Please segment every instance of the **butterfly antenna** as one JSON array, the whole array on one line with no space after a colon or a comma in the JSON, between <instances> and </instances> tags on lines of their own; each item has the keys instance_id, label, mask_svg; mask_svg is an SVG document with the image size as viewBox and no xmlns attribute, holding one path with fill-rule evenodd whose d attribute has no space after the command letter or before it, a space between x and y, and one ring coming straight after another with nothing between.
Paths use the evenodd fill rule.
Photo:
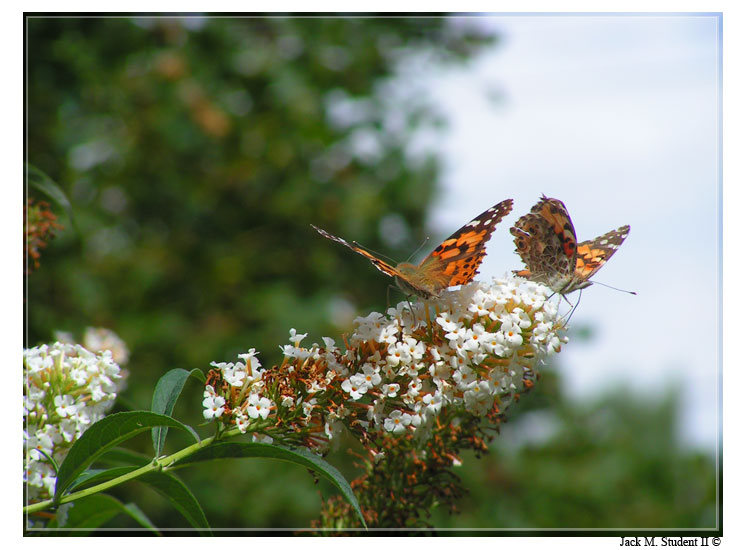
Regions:
<instances>
[{"instance_id":1,"label":"butterfly antenna","mask_svg":"<svg viewBox=\"0 0 750 550\"><path fill-rule=\"evenodd\" d=\"M633 295L637 295L637 293L633 291L626 290L615 287L602 283L595 281L590 281L590 282L612 289L618 291L627 293Z\"/></svg>"},{"instance_id":2,"label":"butterfly antenna","mask_svg":"<svg viewBox=\"0 0 750 550\"><path fill-rule=\"evenodd\" d=\"M427 235L421 244L412 254L412 255L405 261L410 262L415 255L420 251L429 240L429 235L428 237Z\"/></svg>"},{"instance_id":3,"label":"butterfly antenna","mask_svg":"<svg viewBox=\"0 0 750 550\"><path fill-rule=\"evenodd\" d=\"M382 258L388 260L394 264L398 264L398 261L384 254L374 250L362 244L357 241L352 241L352 244L356 245L356 246L365 250L372 254L374 256Z\"/></svg>"}]
</instances>

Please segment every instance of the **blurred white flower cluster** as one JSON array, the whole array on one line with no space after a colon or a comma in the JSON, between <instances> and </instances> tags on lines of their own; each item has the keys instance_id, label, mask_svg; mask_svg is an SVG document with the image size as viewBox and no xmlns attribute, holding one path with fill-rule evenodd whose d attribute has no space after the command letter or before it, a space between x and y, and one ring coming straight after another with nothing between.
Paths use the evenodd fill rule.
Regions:
<instances>
[{"instance_id":1,"label":"blurred white flower cluster","mask_svg":"<svg viewBox=\"0 0 750 550\"><path fill-rule=\"evenodd\" d=\"M100 327L87 327L84 331L82 341L79 343L86 349L93 352L108 350L112 353L112 358L118 365L123 366L127 364L129 360L129 351L125 343L116 333L109 329ZM73 344L77 343L74 339L71 333L58 331L55 335L56 340L64 343Z\"/></svg>"},{"instance_id":2,"label":"blurred white flower cluster","mask_svg":"<svg viewBox=\"0 0 750 550\"><path fill-rule=\"evenodd\" d=\"M56 476L50 457L59 465L72 445L88 427L103 417L112 406L117 395L124 383L125 373L113 359L112 352L108 350L93 352L77 344L57 342L24 350L24 419L25 459L24 480L27 486L27 501L36 501L49 498L54 491Z\"/></svg>"},{"instance_id":3,"label":"blurred white flower cluster","mask_svg":"<svg viewBox=\"0 0 750 550\"><path fill-rule=\"evenodd\" d=\"M282 365L263 371L252 350L242 356L244 363L211 363L219 369L218 381L205 387L204 416L208 419L224 416L223 421L236 424L243 432L271 425L310 437L302 442L311 447L325 447L323 439L333 439L346 428L371 433L375 432L410 433L426 439L441 416L454 419L458 413L476 416L502 413L521 388L533 385L539 367L550 353L558 352L567 338L560 335L565 323L558 314L556 301L546 299L545 287L518 277L496 278L492 283L471 283L426 303L437 312L428 319L424 303L401 302L385 316L375 312L355 320L355 330L341 351L330 338L324 338L325 348L299 346L304 337L291 330L291 345L282 346L285 359ZM266 421L270 414L276 416L276 422Z\"/></svg>"}]
</instances>

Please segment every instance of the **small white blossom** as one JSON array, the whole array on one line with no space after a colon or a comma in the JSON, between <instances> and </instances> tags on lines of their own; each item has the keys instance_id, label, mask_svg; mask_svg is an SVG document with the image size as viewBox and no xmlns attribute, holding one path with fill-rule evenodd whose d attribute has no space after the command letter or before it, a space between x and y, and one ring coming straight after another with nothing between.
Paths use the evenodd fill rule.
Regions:
<instances>
[{"instance_id":1,"label":"small white blossom","mask_svg":"<svg viewBox=\"0 0 750 550\"><path fill-rule=\"evenodd\" d=\"M298 335L295 329L293 328L288 332L290 332L290 336L289 340L296 346L298 346L302 340L306 337L307 337L307 333L302 334Z\"/></svg>"},{"instance_id":2,"label":"small white blossom","mask_svg":"<svg viewBox=\"0 0 750 550\"><path fill-rule=\"evenodd\" d=\"M206 420L211 420L220 417L224 412L225 399L220 396L209 396L205 397L202 403L204 408L203 415Z\"/></svg>"},{"instance_id":3,"label":"small white blossom","mask_svg":"<svg viewBox=\"0 0 750 550\"><path fill-rule=\"evenodd\" d=\"M396 433L396 434L403 433L406 429L410 420L409 415L404 415L401 411L395 410L384 420L384 427L386 431Z\"/></svg>"},{"instance_id":4,"label":"small white blossom","mask_svg":"<svg viewBox=\"0 0 750 550\"><path fill-rule=\"evenodd\" d=\"M342 389L350 394L351 398L355 401L359 400L368 388L363 374L358 374L350 377L342 383Z\"/></svg>"},{"instance_id":5,"label":"small white blossom","mask_svg":"<svg viewBox=\"0 0 750 550\"><path fill-rule=\"evenodd\" d=\"M267 418L271 411L272 402L268 398L259 396L258 394L251 394L248 399L248 403L247 414L253 419L260 418L264 420Z\"/></svg>"}]
</instances>

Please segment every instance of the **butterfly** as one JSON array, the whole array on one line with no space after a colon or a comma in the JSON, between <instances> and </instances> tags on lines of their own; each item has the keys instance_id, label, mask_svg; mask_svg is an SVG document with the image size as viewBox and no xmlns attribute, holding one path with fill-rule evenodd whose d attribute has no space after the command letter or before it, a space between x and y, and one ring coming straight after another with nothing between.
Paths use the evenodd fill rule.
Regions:
<instances>
[{"instance_id":1,"label":"butterfly","mask_svg":"<svg viewBox=\"0 0 750 550\"><path fill-rule=\"evenodd\" d=\"M594 239L578 243L573 225L565 205L559 200L543 196L532 208L530 213L522 216L509 231L515 238L516 251L528 269L514 272L519 276L547 285L555 292L563 295L592 285L590 279L611 257L624 241L630 230L630 225L625 225Z\"/></svg>"},{"instance_id":2,"label":"butterfly","mask_svg":"<svg viewBox=\"0 0 750 550\"><path fill-rule=\"evenodd\" d=\"M485 248L497 224L512 210L513 200L509 199L494 205L462 227L445 240L418 265L399 263L394 267L360 247L356 242L350 243L313 225L312 227L325 237L335 241L366 257L377 269L393 278L400 289L408 295L416 295L426 299L438 296L443 290L451 286L464 285L473 280L486 253Z\"/></svg>"}]
</instances>

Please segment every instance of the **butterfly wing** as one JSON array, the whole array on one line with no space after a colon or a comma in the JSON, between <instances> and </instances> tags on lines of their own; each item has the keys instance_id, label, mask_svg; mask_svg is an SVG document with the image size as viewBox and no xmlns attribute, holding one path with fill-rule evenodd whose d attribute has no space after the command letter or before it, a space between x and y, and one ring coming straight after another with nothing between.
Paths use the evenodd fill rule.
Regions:
<instances>
[{"instance_id":1,"label":"butterfly wing","mask_svg":"<svg viewBox=\"0 0 750 550\"><path fill-rule=\"evenodd\" d=\"M499 222L512 210L513 200L507 199L486 210L452 234L449 238L444 241L417 266L415 276L419 284L428 288L436 295L447 287L466 284L473 280L486 253L486 245Z\"/></svg>"},{"instance_id":2,"label":"butterfly wing","mask_svg":"<svg viewBox=\"0 0 750 550\"><path fill-rule=\"evenodd\" d=\"M561 247L550 225L536 213L530 213L519 218L514 226L510 228L510 232L514 237L516 252L521 258L527 269L522 271L515 271L517 275L539 282L548 282L548 273L553 272L555 259L561 255Z\"/></svg>"},{"instance_id":3,"label":"butterfly wing","mask_svg":"<svg viewBox=\"0 0 750 550\"><path fill-rule=\"evenodd\" d=\"M613 230L599 237L578 244L575 272L576 279L586 281L598 271L611 257L618 249L628 235L630 230L630 226L626 225L614 230Z\"/></svg>"},{"instance_id":4,"label":"butterfly wing","mask_svg":"<svg viewBox=\"0 0 750 550\"><path fill-rule=\"evenodd\" d=\"M386 274L393 277L400 277L399 272L393 267L355 244L352 244L343 239L329 233L324 230L312 225L315 230L323 236L329 239L339 243L347 247L357 253L367 258L377 269Z\"/></svg>"},{"instance_id":5,"label":"butterfly wing","mask_svg":"<svg viewBox=\"0 0 750 550\"><path fill-rule=\"evenodd\" d=\"M561 248L565 256L570 260L569 269L572 272L575 262L577 247L577 240L576 233L569 214L563 202L559 200L543 196L540 201L532 207L531 212L536 213L540 216L547 222L560 243Z\"/></svg>"},{"instance_id":6,"label":"butterfly wing","mask_svg":"<svg viewBox=\"0 0 750 550\"><path fill-rule=\"evenodd\" d=\"M589 278L601 268L620 246L629 233L630 227L624 226L589 241L577 243L575 230L565 205L559 200L542 196L541 200L532 208L530 213L521 217L510 231L515 238L516 250L528 268L515 274L547 285L555 291L564 294L590 286Z\"/></svg>"}]
</instances>

